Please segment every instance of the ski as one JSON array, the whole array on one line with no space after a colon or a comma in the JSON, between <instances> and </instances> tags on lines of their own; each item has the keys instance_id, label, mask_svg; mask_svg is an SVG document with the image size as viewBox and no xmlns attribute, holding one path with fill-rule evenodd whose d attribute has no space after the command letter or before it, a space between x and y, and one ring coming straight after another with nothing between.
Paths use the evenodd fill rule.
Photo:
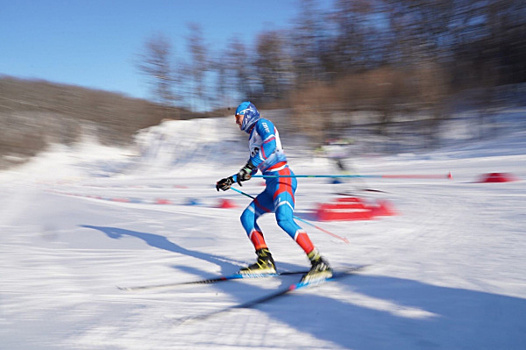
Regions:
<instances>
[{"instance_id":1,"label":"ski","mask_svg":"<svg viewBox=\"0 0 526 350\"><path fill-rule=\"evenodd\" d=\"M136 291L167 288L187 285L202 284L210 284L232 280L240 279L259 278L266 278L300 274L302 275L308 272L308 270L303 270L301 271L289 271L279 272L275 274L259 274L245 275L238 273L227 275L209 278L193 281L178 282L162 284L150 285L137 286L125 287L117 286L118 289L125 291Z\"/></svg>"},{"instance_id":2,"label":"ski","mask_svg":"<svg viewBox=\"0 0 526 350\"><path fill-rule=\"evenodd\" d=\"M275 300L292 292L303 288L316 286L354 274L370 265L360 265L341 270L334 271L333 276L329 278L325 278L308 282L301 282L301 280L286 287L275 291L259 298L254 299L247 302L240 303L207 313L199 315L191 316L180 318L174 320L174 324L181 324L193 321L204 320L219 314L224 313L243 308L251 308L270 301Z\"/></svg>"}]
</instances>

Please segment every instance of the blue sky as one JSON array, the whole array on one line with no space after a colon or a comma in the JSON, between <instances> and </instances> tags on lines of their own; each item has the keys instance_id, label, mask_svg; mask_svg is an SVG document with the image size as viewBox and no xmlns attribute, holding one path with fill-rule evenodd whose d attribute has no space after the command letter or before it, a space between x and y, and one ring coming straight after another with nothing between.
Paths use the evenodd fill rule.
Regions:
<instances>
[{"instance_id":1,"label":"blue sky","mask_svg":"<svg viewBox=\"0 0 526 350\"><path fill-rule=\"evenodd\" d=\"M36 79L119 92L134 97L150 97L145 79L136 68L137 56L142 52L145 41L160 32L170 40L178 56L182 56L187 47L185 39L188 34L188 23L197 23L201 26L205 40L213 51L220 51L235 34L247 45L252 45L255 36L265 30L290 28L299 11L297 0L87 0L0 0L0 74L23 78Z\"/></svg>"}]
</instances>

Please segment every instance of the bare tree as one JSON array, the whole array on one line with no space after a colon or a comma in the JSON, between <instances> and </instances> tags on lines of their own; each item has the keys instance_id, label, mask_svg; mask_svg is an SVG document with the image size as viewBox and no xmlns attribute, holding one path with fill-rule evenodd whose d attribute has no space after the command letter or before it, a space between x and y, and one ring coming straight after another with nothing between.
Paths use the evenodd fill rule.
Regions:
<instances>
[{"instance_id":1,"label":"bare tree","mask_svg":"<svg viewBox=\"0 0 526 350\"><path fill-rule=\"evenodd\" d=\"M200 25L191 22L188 26L190 33L187 39L187 45L191 58L191 63L189 64L187 72L191 78L192 85L191 92L191 98L194 111L196 102L207 104L208 102L208 97L206 93L206 83L205 79L206 73L211 68L206 45L205 45L203 33Z\"/></svg>"},{"instance_id":2,"label":"bare tree","mask_svg":"<svg viewBox=\"0 0 526 350\"><path fill-rule=\"evenodd\" d=\"M226 57L221 56L217 59L211 61L211 67L216 75L215 92L212 96L212 98L219 107L229 106L232 104L229 100L229 92L232 87L229 83L228 65L225 62Z\"/></svg>"},{"instance_id":3,"label":"bare tree","mask_svg":"<svg viewBox=\"0 0 526 350\"><path fill-rule=\"evenodd\" d=\"M322 43L324 35L323 32L323 26L324 16L320 14L319 5L316 0L300 0L300 11L293 30L291 34L291 46L293 53L294 66L296 77L295 88L302 88L312 81L322 80L322 58L323 52Z\"/></svg>"},{"instance_id":4,"label":"bare tree","mask_svg":"<svg viewBox=\"0 0 526 350\"><path fill-rule=\"evenodd\" d=\"M335 25L335 36L332 48L336 67L338 73L353 73L362 70L367 62L367 44L368 34L366 30L368 26L369 15L374 9L371 1L363 0L350 1L344 0L337 0L335 3L335 11L331 14L332 21Z\"/></svg>"},{"instance_id":5,"label":"bare tree","mask_svg":"<svg viewBox=\"0 0 526 350\"><path fill-rule=\"evenodd\" d=\"M250 71L252 67L252 64L245 45L240 39L234 37L231 42L227 50L228 54L230 70L233 72L234 90L235 92L241 94L242 100L251 97L252 92L250 82Z\"/></svg>"},{"instance_id":6,"label":"bare tree","mask_svg":"<svg viewBox=\"0 0 526 350\"><path fill-rule=\"evenodd\" d=\"M170 108L174 107L176 99L174 92L174 88L175 78L171 63L172 46L166 37L161 34L157 34L146 41L143 54L141 54L138 66L141 72L149 76L149 82L152 88L154 99L162 108L165 116L170 112Z\"/></svg>"},{"instance_id":7,"label":"bare tree","mask_svg":"<svg viewBox=\"0 0 526 350\"><path fill-rule=\"evenodd\" d=\"M257 57L255 61L255 68L256 68L261 90L260 94L264 99L269 100L278 99L282 97L282 93L288 91L292 85L293 79L293 68L292 60L287 50L283 33L276 31L269 31L263 33L258 36L256 45Z\"/></svg>"}]
</instances>

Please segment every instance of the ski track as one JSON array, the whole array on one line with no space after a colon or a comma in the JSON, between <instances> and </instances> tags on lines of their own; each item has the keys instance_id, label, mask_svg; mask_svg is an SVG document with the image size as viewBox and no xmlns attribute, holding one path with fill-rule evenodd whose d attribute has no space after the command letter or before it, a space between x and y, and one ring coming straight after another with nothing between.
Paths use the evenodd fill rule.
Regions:
<instances>
[{"instance_id":1,"label":"ski track","mask_svg":"<svg viewBox=\"0 0 526 350\"><path fill-rule=\"evenodd\" d=\"M307 288L250 309L237 309L193 322L178 324L173 320L203 314L251 300L294 282L299 276L245 280L132 292L121 291L117 287L183 282L233 273L255 259L253 248L242 229L238 216L250 200L236 193L215 191L215 181L237 170L238 163L213 169L191 162L170 174L154 159L133 168L136 173L118 174L111 177L95 177L102 172L99 162L84 162L81 167L69 152L57 168L49 169L61 153L42 156L49 163L37 161L25 169L4 173L0 201L0 349L44 349L404 349L526 349L526 251L525 181L491 184L476 183L481 174L497 171L508 172L526 180L526 156L517 149L526 149L524 131L515 133L497 140L468 147L450 148L430 153L350 158L354 168L363 173L402 173L453 174L453 180L354 179L335 186L324 179L300 179L297 195L297 214L311 221L316 204L333 200L343 191L371 200L389 200L399 215L365 221L313 223L350 240L349 245L302 223L316 245L336 269L351 264L372 264L359 274L313 288ZM270 214L259 221L280 270L307 268L308 262L300 248L279 228ZM295 173L330 173L334 171L329 161L292 156ZM254 196L262 190L261 181L254 179L240 189ZM226 197L238 206L233 209L219 209L216 204ZM114 198L140 198L143 203L120 203ZM146 203L161 197L173 204L163 205ZM100 154L115 155L115 163L126 162L103 147ZM149 177L145 163L160 171ZM185 205L192 198L201 200L198 205ZM198 169L199 175L185 174L192 169ZM237 152L228 159L244 159ZM110 158L103 165L112 169ZM368 192L363 189L375 189L383 192Z\"/></svg>"}]
</instances>

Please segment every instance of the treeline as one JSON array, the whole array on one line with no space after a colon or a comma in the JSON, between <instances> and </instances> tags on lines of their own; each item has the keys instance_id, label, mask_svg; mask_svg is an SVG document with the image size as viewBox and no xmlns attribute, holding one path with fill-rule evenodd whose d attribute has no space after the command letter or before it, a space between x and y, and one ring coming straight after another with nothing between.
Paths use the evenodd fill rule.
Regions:
<instances>
[{"instance_id":1,"label":"treeline","mask_svg":"<svg viewBox=\"0 0 526 350\"><path fill-rule=\"evenodd\" d=\"M328 110L349 111L364 109L378 111L378 122L387 123L396 111L429 110L433 118L442 118L452 96L470 89L484 89L479 100L487 102L493 88L504 85L526 82L526 2L517 0L335 0L330 11L322 11L317 0L299 0L298 16L288 29L263 31L252 44L246 44L234 36L221 52L211 52L199 24L189 25L190 34L186 38L189 61L175 59L179 56L165 34L159 34L146 41L139 69L150 78L156 101L165 106L182 106L195 110L203 107L210 109L233 105L243 99L249 99L260 105L294 108L299 126L317 130L327 127L319 123L326 118L319 114Z\"/></svg>"}]
</instances>

